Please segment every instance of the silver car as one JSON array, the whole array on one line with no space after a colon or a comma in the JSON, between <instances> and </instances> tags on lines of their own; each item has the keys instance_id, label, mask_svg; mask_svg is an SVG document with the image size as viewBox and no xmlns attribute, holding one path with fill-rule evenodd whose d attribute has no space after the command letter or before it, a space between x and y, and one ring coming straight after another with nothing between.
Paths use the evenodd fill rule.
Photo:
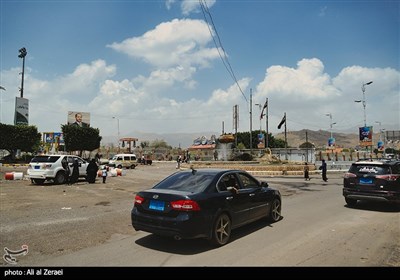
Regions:
<instances>
[{"instance_id":1,"label":"silver car","mask_svg":"<svg viewBox=\"0 0 400 280\"><path fill-rule=\"evenodd\" d=\"M86 170L88 162L77 156L73 155L41 155L33 158L29 164L27 172L28 177L31 179L32 183L39 184L43 184L47 180L52 180L56 184L61 184L65 183L66 179L65 169L62 164L64 157L67 161L72 173L72 166L75 159L77 159L79 168L79 177L86 177Z\"/></svg>"}]
</instances>

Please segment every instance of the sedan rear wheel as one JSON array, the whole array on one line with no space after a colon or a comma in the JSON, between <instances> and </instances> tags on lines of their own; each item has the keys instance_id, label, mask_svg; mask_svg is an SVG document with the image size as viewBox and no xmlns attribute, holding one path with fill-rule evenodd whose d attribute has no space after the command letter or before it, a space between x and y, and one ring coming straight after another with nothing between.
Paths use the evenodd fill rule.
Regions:
<instances>
[{"instance_id":1,"label":"sedan rear wheel","mask_svg":"<svg viewBox=\"0 0 400 280\"><path fill-rule=\"evenodd\" d=\"M224 213L225 214L222 214L217 218L213 228L213 235L212 240L211 240L214 245L221 246L227 244L230 238L231 232L231 221L228 215Z\"/></svg>"},{"instance_id":2,"label":"sedan rear wheel","mask_svg":"<svg viewBox=\"0 0 400 280\"><path fill-rule=\"evenodd\" d=\"M355 199L351 199L346 197L345 200L348 206L352 207L356 205L357 204L357 200Z\"/></svg>"},{"instance_id":3,"label":"sedan rear wheel","mask_svg":"<svg viewBox=\"0 0 400 280\"><path fill-rule=\"evenodd\" d=\"M275 198L274 199L271 206L270 210L269 217L268 216L270 222L276 222L280 220L281 218L281 203L279 199Z\"/></svg>"}]
</instances>

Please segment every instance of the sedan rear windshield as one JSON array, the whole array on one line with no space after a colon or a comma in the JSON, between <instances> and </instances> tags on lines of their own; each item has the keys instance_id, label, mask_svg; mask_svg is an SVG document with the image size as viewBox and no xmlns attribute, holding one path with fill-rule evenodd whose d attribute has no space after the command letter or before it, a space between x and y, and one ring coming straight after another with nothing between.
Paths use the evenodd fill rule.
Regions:
<instances>
[{"instance_id":1,"label":"sedan rear windshield","mask_svg":"<svg viewBox=\"0 0 400 280\"><path fill-rule=\"evenodd\" d=\"M352 165L349 171L350 173L359 174L370 174L379 175L390 174L390 170L388 166L380 165Z\"/></svg>"},{"instance_id":2,"label":"sedan rear windshield","mask_svg":"<svg viewBox=\"0 0 400 280\"><path fill-rule=\"evenodd\" d=\"M212 181L215 175L207 174L201 174L197 173L193 174L192 172L183 172L181 173L177 173L167 178L155 186L154 189L168 189L182 191L186 191L194 193L202 192Z\"/></svg>"},{"instance_id":3,"label":"sedan rear windshield","mask_svg":"<svg viewBox=\"0 0 400 280\"><path fill-rule=\"evenodd\" d=\"M38 156L34 157L31 161L31 162L36 163L54 163L61 157L59 156Z\"/></svg>"}]
</instances>

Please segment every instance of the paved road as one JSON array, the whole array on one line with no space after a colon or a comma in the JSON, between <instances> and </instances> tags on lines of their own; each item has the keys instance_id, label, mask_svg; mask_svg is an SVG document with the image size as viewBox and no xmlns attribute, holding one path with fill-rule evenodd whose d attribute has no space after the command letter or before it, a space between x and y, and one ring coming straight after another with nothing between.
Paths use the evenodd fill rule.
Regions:
<instances>
[{"instance_id":1,"label":"paved road","mask_svg":"<svg viewBox=\"0 0 400 280\"><path fill-rule=\"evenodd\" d=\"M205 240L190 240L176 241L159 237L143 232L135 232L130 225L129 214L132 204L133 194L138 190L174 171L174 166L139 166L137 170L128 170L126 177L108 178L107 184L88 185L83 182L69 189L65 186L34 186L25 180L25 185L19 187L32 198L21 197L18 205L7 202L5 207L1 206L1 246L21 247L22 244L29 244L30 252L19 259L19 265L24 266L225 266L400 266L400 219L399 208L382 204L362 203L356 209L346 207L341 193L342 181L342 174L331 174L328 183L324 183L317 175L308 182L299 177L265 177L271 186L280 189L283 195L283 218L280 222L270 225L263 222L258 222L234 231L231 242L220 248L211 247ZM11 183L1 185L1 202L14 198ZM38 201L44 202L34 192L45 195L48 206L39 205ZM7 217L12 211L14 218Z\"/></svg>"}]
</instances>

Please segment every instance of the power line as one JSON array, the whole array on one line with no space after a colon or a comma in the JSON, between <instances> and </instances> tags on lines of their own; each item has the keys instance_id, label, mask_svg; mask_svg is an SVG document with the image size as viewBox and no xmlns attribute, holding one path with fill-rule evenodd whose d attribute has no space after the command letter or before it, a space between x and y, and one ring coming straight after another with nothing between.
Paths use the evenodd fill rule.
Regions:
<instances>
[{"instance_id":1,"label":"power line","mask_svg":"<svg viewBox=\"0 0 400 280\"><path fill-rule=\"evenodd\" d=\"M203 0L199 0L199 1L203 15L208 27L211 36L217 49L219 55L225 67L235 82L246 101L248 103L247 99L240 86L235 75L231 65L226 54L225 49L224 49L221 41L210 12L206 3L207 2ZM211 24L215 32L215 36L213 34L210 26ZM207 19L207 15L205 14L208 14L210 20ZM221 54L220 49L223 51L223 55ZM215 38L215 37L216 36L218 40L218 43Z\"/></svg>"}]
</instances>

